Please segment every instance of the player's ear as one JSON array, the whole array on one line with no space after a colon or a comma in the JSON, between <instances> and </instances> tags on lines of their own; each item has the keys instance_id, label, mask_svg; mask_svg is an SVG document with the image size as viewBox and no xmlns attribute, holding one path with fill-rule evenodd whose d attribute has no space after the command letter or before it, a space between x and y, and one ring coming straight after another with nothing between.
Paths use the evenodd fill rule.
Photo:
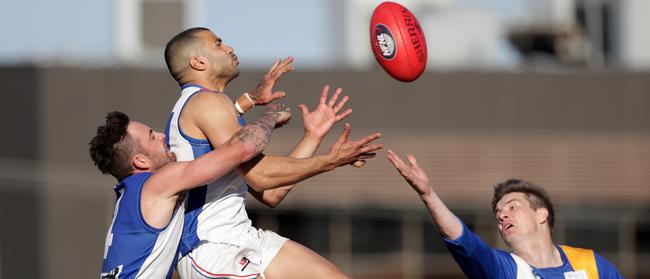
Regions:
<instances>
[{"instance_id":1,"label":"player's ear","mask_svg":"<svg viewBox=\"0 0 650 279\"><path fill-rule=\"evenodd\" d=\"M148 157L145 155L140 153L135 155L134 155L132 159L132 164L135 170L146 170L150 169L150 161Z\"/></svg>"},{"instance_id":2,"label":"player's ear","mask_svg":"<svg viewBox=\"0 0 650 279\"><path fill-rule=\"evenodd\" d=\"M540 224L546 223L548 222L549 212L547 208L542 207L536 210L536 215L537 223Z\"/></svg>"},{"instance_id":3,"label":"player's ear","mask_svg":"<svg viewBox=\"0 0 650 279\"><path fill-rule=\"evenodd\" d=\"M192 69L200 71L202 71L206 70L208 66L208 62L206 57L202 56L194 56L190 58L189 65Z\"/></svg>"}]
</instances>

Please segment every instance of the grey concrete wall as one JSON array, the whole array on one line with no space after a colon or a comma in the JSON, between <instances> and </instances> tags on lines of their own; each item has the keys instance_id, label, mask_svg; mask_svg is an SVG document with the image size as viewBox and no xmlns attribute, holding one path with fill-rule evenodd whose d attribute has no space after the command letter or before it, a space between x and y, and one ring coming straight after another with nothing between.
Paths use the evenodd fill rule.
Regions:
<instances>
[{"instance_id":1,"label":"grey concrete wall","mask_svg":"<svg viewBox=\"0 0 650 279\"><path fill-rule=\"evenodd\" d=\"M0 177L0 278L37 278L41 276L40 269L33 267L42 265L39 257L41 241L38 235L42 228L40 210L40 185L35 179L28 179L24 180L15 176L16 172L15 168L24 170L25 175L31 177L39 177L39 170L30 163L22 164L20 163L37 161L40 151L36 143L40 135L38 119L39 114L38 99L39 95L38 79L38 71L28 67L7 69L0 69L0 79L2 80L4 101L0 110L0 127L2 127L0 150L0 165L2 169Z\"/></svg>"},{"instance_id":2,"label":"grey concrete wall","mask_svg":"<svg viewBox=\"0 0 650 279\"><path fill-rule=\"evenodd\" d=\"M87 153L87 144L108 111L120 110L156 129L162 130L179 89L164 70L126 69L53 68L0 68L0 82L4 85L6 100L10 100L0 112L3 127L14 135L3 134L0 155L4 159L0 173L0 278L95 278L100 268L104 240L114 201L113 180L94 169ZM609 137L634 134L647 135L650 131L650 73L601 72L587 73L427 73L414 83L400 83L389 78L382 72L302 72L298 69L281 80L276 87L289 93L286 101L294 110L294 123L282 132L274 144L290 147L289 138L300 136L301 120L296 105L302 102L314 107L323 84L344 88L354 112L348 120L356 131L384 130L404 133L387 137L399 144L400 137L416 143L408 135L439 134L452 135L445 141L454 142L453 137L465 135L512 135L550 132L556 136L566 133L605 133ZM254 87L262 76L262 72L244 72L230 85L228 92L233 98ZM640 200L650 201L649 184L641 184ZM647 155L626 162L641 170ZM639 137L628 141L638 145ZM640 177L640 182L648 181L648 177Z\"/></svg>"}]
</instances>

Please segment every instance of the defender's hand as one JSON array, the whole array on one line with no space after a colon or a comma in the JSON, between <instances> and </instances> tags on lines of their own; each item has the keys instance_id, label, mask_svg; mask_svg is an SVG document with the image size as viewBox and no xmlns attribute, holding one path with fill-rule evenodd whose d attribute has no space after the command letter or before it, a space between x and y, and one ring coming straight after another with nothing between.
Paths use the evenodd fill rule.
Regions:
<instances>
[{"instance_id":1,"label":"defender's hand","mask_svg":"<svg viewBox=\"0 0 650 279\"><path fill-rule=\"evenodd\" d=\"M275 116L277 120L276 121L275 127L276 129L281 127L287 123L288 123L291 117L291 115L290 108L282 104L270 104L266 106L267 110L264 114L270 114Z\"/></svg>"},{"instance_id":2,"label":"defender's hand","mask_svg":"<svg viewBox=\"0 0 650 279\"><path fill-rule=\"evenodd\" d=\"M420 196L424 196L429 194L431 192L431 188L429 183L429 179L427 175L419 166L414 156L410 154L407 155L407 158L410 164L410 166L404 163L400 157L392 150L388 150L388 158L392 164L393 164L400 174L411 186Z\"/></svg>"},{"instance_id":3,"label":"defender's hand","mask_svg":"<svg viewBox=\"0 0 650 279\"><path fill-rule=\"evenodd\" d=\"M350 124L346 123L343 133L335 143L331 147L328 155L333 161L334 168L336 167L348 164L352 164L358 161L376 157L376 154L372 152L383 148L383 144L369 144L380 137L381 133L375 133L355 141L349 141L348 139L351 129Z\"/></svg>"},{"instance_id":4,"label":"defender's hand","mask_svg":"<svg viewBox=\"0 0 650 279\"><path fill-rule=\"evenodd\" d=\"M256 88L249 92L249 94L255 105L266 105L274 100L283 98L286 94L286 93L282 91L273 92L273 87L278 79L279 80L282 75L295 69L291 63L293 62L293 57L290 56L283 60L276 60L268 72L266 73L261 81Z\"/></svg>"},{"instance_id":5,"label":"defender's hand","mask_svg":"<svg viewBox=\"0 0 650 279\"><path fill-rule=\"evenodd\" d=\"M305 135L309 137L314 137L321 140L330 130L334 124L343 119L352 113L352 109L348 109L343 112L338 114L349 99L348 95L343 97L343 98L338 104L336 103L342 91L342 88L337 88L329 101L327 100L330 87L325 85L322 91L319 103L315 110L310 112L308 107L304 104L300 104L299 107L302 112L304 124Z\"/></svg>"}]
</instances>

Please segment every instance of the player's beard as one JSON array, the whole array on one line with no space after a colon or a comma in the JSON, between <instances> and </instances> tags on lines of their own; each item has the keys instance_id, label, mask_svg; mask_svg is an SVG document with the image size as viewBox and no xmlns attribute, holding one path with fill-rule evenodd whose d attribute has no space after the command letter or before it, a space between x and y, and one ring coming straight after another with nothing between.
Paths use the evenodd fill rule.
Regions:
<instances>
[{"instance_id":1,"label":"player's beard","mask_svg":"<svg viewBox=\"0 0 650 279\"><path fill-rule=\"evenodd\" d=\"M234 73L233 73L231 78L228 80L231 81L238 77L240 73L240 72L237 66L234 70Z\"/></svg>"},{"instance_id":2,"label":"player's beard","mask_svg":"<svg viewBox=\"0 0 650 279\"><path fill-rule=\"evenodd\" d=\"M223 79L226 80L226 85L230 83L233 80L238 77L240 73L238 68L236 67L228 71L228 73L223 73L222 76Z\"/></svg>"},{"instance_id":3,"label":"player's beard","mask_svg":"<svg viewBox=\"0 0 650 279\"><path fill-rule=\"evenodd\" d=\"M238 66L238 59L234 57L229 55L228 57L221 56L221 57L209 54L211 55L205 55L208 59L210 64L212 65L211 70L214 77L221 80L225 80L227 84L228 83L239 76L240 72Z\"/></svg>"},{"instance_id":4,"label":"player's beard","mask_svg":"<svg viewBox=\"0 0 650 279\"><path fill-rule=\"evenodd\" d=\"M167 149L167 148L163 147L163 152L156 152L155 157L151 154L147 154L147 155L155 160L156 168L157 169L158 169L164 166L169 163L178 161L177 160L176 155L172 152Z\"/></svg>"},{"instance_id":5,"label":"player's beard","mask_svg":"<svg viewBox=\"0 0 650 279\"><path fill-rule=\"evenodd\" d=\"M227 65L230 67L224 67L224 75L228 81L229 82L233 80L239 76L240 72L238 66L237 61L233 59L231 62L233 64Z\"/></svg>"}]
</instances>

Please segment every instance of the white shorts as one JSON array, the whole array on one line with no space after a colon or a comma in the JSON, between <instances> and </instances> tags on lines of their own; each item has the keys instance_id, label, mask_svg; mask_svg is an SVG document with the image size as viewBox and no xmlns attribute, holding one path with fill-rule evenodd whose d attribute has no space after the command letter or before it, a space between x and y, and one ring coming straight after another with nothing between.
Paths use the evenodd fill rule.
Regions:
<instances>
[{"instance_id":1,"label":"white shorts","mask_svg":"<svg viewBox=\"0 0 650 279\"><path fill-rule=\"evenodd\" d=\"M240 243L229 243L221 242L217 243L207 242L203 242L188 254L180 259L177 266L178 271L181 278L186 279L225 278L257 278L257 276L263 277L263 273L284 244L288 239L281 236L271 231L267 231L260 229L256 230L252 226L247 235L242 237Z\"/></svg>"}]
</instances>

